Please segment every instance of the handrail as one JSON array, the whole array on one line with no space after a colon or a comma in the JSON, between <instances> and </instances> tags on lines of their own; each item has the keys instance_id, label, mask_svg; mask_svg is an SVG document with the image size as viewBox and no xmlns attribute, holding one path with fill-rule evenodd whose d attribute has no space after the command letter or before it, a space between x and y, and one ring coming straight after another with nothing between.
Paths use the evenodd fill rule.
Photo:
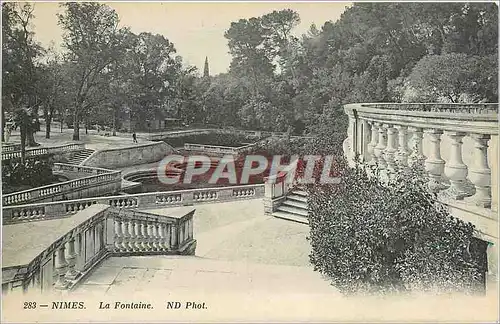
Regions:
<instances>
[{"instance_id":1,"label":"handrail","mask_svg":"<svg viewBox=\"0 0 500 324\"><path fill-rule=\"evenodd\" d=\"M96 204L103 204L122 209L151 208L186 206L204 203L211 203L260 198L264 197L264 184L254 184L250 185L189 189L172 191L121 195L87 198L44 203L7 206L2 209L4 224L32 221L44 220L69 216L77 212Z\"/></svg>"},{"instance_id":2,"label":"handrail","mask_svg":"<svg viewBox=\"0 0 500 324\"><path fill-rule=\"evenodd\" d=\"M86 211L75 215L73 219L62 224L62 231L59 235L56 228L55 239L46 249L40 250L35 246L30 247L32 255L26 254L20 259L14 254L15 246L11 248L10 253L6 258L6 266L2 268L2 279L3 293L9 293L16 290L20 290L25 293L31 290L44 291L55 289L60 290L72 290L102 260L111 256L136 255L153 255L194 254L196 243L193 236L193 221L194 209L182 212L178 215L166 216L140 211L123 211L103 206L94 206L94 210ZM23 229L19 228L11 228L14 233ZM55 268L43 266L47 264L54 264ZM44 277L41 281L42 273Z\"/></svg>"},{"instance_id":3,"label":"handrail","mask_svg":"<svg viewBox=\"0 0 500 324\"><path fill-rule=\"evenodd\" d=\"M80 170L85 170L90 171L95 174L89 176L71 180L54 184L51 184L35 188L3 195L3 206L7 206L16 204L33 202L38 200L43 199L56 195L60 195L75 190L73 189L91 185L98 185L104 183L121 181L121 171L116 171L90 167L80 166L76 166L60 163L55 163L56 168L70 168Z\"/></svg>"},{"instance_id":4,"label":"handrail","mask_svg":"<svg viewBox=\"0 0 500 324\"><path fill-rule=\"evenodd\" d=\"M41 155L57 153L63 152L67 152L81 150L85 149L85 144L81 143L71 143L57 146L39 147L31 148L27 148L25 152L27 157ZM15 145L2 146L2 160L6 160L14 158L20 158L21 156L20 145L14 144ZM19 149L16 150L12 150L8 148L12 146ZM7 150L4 149L7 148Z\"/></svg>"}]
</instances>

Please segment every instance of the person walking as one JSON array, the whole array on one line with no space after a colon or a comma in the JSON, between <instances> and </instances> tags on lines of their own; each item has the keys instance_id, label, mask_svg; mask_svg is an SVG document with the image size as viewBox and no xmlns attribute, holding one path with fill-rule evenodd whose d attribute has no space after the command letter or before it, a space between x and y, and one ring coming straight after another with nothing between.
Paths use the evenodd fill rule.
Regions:
<instances>
[{"instance_id":1,"label":"person walking","mask_svg":"<svg viewBox=\"0 0 500 324\"><path fill-rule=\"evenodd\" d=\"M132 134L133 140L134 143L138 143L136 134L135 132Z\"/></svg>"}]
</instances>

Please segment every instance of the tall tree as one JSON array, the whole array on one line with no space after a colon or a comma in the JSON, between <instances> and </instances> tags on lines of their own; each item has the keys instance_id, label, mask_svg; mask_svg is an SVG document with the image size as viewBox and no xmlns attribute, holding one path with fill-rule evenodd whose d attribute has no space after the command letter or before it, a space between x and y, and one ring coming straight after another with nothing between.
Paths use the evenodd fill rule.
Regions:
<instances>
[{"instance_id":1,"label":"tall tree","mask_svg":"<svg viewBox=\"0 0 500 324\"><path fill-rule=\"evenodd\" d=\"M5 108L10 108L15 110L23 108L33 112L29 115L36 119L38 118L37 110L41 103L39 92L40 80L38 59L43 52L43 48L34 40L34 34L32 30L32 26L34 6L29 3L4 3L2 6L2 99L3 103L2 116L2 138L3 138L5 126ZM36 145L33 135L37 127L27 129L28 133L26 134L28 145L31 146Z\"/></svg>"},{"instance_id":2,"label":"tall tree","mask_svg":"<svg viewBox=\"0 0 500 324\"><path fill-rule=\"evenodd\" d=\"M118 16L113 9L103 4L92 2L77 3L73 2L60 4L65 10L64 14L58 14L59 23L64 31L64 46L68 51L67 59L73 63L73 103L71 108L73 116L73 125L74 129L73 140L79 140L79 125L82 117L90 107L94 106L100 102L100 93L99 88L103 81L102 75L107 69L120 49L126 29L118 29Z\"/></svg>"}]
</instances>

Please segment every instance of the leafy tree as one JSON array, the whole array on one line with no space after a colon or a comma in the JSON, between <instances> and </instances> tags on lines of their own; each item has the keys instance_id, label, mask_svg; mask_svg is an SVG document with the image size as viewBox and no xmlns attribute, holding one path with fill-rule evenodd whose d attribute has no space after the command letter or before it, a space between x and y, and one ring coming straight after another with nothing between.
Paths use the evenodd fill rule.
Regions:
<instances>
[{"instance_id":1,"label":"leafy tree","mask_svg":"<svg viewBox=\"0 0 500 324\"><path fill-rule=\"evenodd\" d=\"M497 60L496 56L481 57L468 55L459 53L450 53L450 54L426 56L419 61L408 78L408 85L417 92L411 100L418 100L422 97L431 101L446 100L452 102L457 102L464 101L473 102L486 101L493 102L497 101L498 77L494 71Z\"/></svg>"},{"instance_id":2,"label":"leafy tree","mask_svg":"<svg viewBox=\"0 0 500 324\"><path fill-rule=\"evenodd\" d=\"M73 117L73 125L74 129L73 140L79 140L79 127L81 119L90 107L94 106L102 100L100 90L103 80L102 76L106 73L109 66L119 52L126 33L125 29L118 29L118 16L114 10L103 4L86 2L82 3L69 2L60 5L65 9L64 13L58 15L59 23L64 31L64 46L68 51L66 59L73 63L71 73L74 77L72 88L73 103L71 108Z\"/></svg>"},{"instance_id":3,"label":"leafy tree","mask_svg":"<svg viewBox=\"0 0 500 324\"><path fill-rule=\"evenodd\" d=\"M28 3L21 4L17 3L4 3L2 6L2 100L3 104L2 115L2 138L3 138L5 126L5 109L17 110L24 107L29 110L33 110L33 117L38 118L37 110L41 103L39 93L41 80L37 60L43 53L43 49L34 39L34 34L31 29L34 16L33 13L34 8L32 4ZM37 145L34 138L36 127L25 129L29 132L26 135L29 147Z\"/></svg>"}]
</instances>

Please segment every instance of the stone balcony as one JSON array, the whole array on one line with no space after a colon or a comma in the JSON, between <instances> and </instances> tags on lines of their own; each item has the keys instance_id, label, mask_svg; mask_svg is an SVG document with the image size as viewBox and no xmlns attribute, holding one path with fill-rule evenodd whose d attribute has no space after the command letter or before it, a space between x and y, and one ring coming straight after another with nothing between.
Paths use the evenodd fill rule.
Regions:
<instances>
[{"instance_id":1,"label":"stone balcony","mask_svg":"<svg viewBox=\"0 0 500 324\"><path fill-rule=\"evenodd\" d=\"M351 166L357 163L377 165L382 174L387 174L398 169L411 167L419 161L423 161L427 172L429 189L438 194L439 201L448 207L452 215L476 226L478 238L490 243L488 248L489 274L497 274L498 248L498 104L418 104L380 103L359 103L345 105L344 110L349 118L348 135L344 142L344 152Z\"/></svg>"}]
</instances>

